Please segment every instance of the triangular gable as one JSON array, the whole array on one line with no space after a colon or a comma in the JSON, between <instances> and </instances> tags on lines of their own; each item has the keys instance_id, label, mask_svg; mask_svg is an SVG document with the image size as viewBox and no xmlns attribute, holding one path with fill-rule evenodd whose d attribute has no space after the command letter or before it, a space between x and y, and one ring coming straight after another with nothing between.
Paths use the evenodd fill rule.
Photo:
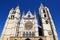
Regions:
<instances>
[{"instance_id":1,"label":"triangular gable","mask_svg":"<svg viewBox=\"0 0 60 40\"><path fill-rule=\"evenodd\" d=\"M30 11L28 11L26 15L25 14L24 18L28 18L30 15L30 18L33 18L34 17Z\"/></svg>"}]
</instances>

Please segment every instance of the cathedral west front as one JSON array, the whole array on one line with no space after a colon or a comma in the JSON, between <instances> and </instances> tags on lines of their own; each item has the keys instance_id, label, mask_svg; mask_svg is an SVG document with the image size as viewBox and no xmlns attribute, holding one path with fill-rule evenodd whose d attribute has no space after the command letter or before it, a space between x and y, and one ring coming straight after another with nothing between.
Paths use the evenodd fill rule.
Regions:
<instances>
[{"instance_id":1,"label":"cathedral west front","mask_svg":"<svg viewBox=\"0 0 60 40\"><path fill-rule=\"evenodd\" d=\"M49 9L45 6L44 6L41 4L38 10L39 10L40 26L39 24L38 26L38 22L37 19L38 21L37 16L35 11L32 15L32 12L30 10L25 14L23 11L22 16L21 18L21 13L18 5L15 9L13 8L11 9L8 16L5 24L4 27L1 37L1 40L58 40L58 37L56 31L55 26L52 19ZM38 27L39 27L39 28L38 29Z\"/></svg>"}]
</instances>

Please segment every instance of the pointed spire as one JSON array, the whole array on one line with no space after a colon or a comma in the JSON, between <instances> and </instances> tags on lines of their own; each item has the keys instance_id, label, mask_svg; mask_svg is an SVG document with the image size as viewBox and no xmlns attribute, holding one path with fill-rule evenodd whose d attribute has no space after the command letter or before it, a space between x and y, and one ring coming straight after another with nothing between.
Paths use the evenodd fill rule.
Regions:
<instances>
[{"instance_id":1,"label":"pointed spire","mask_svg":"<svg viewBox=\"0 0 60 40\"><path fill-rule=\"evenodd\" d=\"M12 8L9 13L12 13L14 10L14 8Z\"/></svg>"},{"instance_id":2,"label":"pointed spire","mask_svg":"<svg viewBox=\"0 0 60 40\"><path fill-rule=\"evenodd\" d=\"M42 6L43 6L42 2L41 5Z\"/></svg>"},{"instance_id":3,"label":"pointed spire","mask_svg":"<svg viewBox=\"0 0 60 40\"><path fill-rule=\"evenodd\" d=\"M24 10L22 15L25 15Z\"/></svg>"},{"instance_id":4,"label":"pointed spire","mask_svg":"<svg viewBox=\"0 0 60 40\"><path fill-rule=\"evenodd\" d=\"M20 10L18 5L15 9L16 12L19 13L20 13Z\"/></svg>"},{"instance_id":5,"label":"pointed spire","mask_svg":"<svg viewBox=\"0 0 60 40\"><path fill-rule=\"evenodd\" d=\"M14 10L14 9L13 7L10 11Z\"/></svg>"},{"instance_id":6,"label":"pointed spire","mask_svg":"<svg viewBox=\"0 0 60 40\"><path fill-rule=\"evenodd\" d=\"M34 15L36 19L36 11L34 11Z\"/></svg>"},{"instance_id":7,"label":"pointed spire","mask_svg":"<svg viewBox=\"0 0 60 40\"><path fill-rule=\"evenodd\" d=\"M16 9L19 9L19 6L17 6Z\"/></svg>"},{"instance_id":8,"label":"pointed spire","mask_svg":"<svg viewBox=\"0 0 60 40\"><path fill-rule=\"evenodd\" d=\"M44 8L43 4L41 2L40 8Z\"/></svg>"},{"instance_id":9,"label":"pointed spire","mask_svg":"<svg viewBox=\"0 0 60 40\"><path fill-rule=\"evenodd\" d=\"M22 17L24 17L25 13L23 10Z\"/></svg>"}]
</instances>

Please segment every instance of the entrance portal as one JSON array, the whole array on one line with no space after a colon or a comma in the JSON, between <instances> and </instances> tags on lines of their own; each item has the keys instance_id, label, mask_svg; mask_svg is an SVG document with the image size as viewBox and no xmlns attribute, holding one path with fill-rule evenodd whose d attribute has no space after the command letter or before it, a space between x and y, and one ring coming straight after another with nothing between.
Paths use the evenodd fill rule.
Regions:
<instances>
[{"instance_id":1,"label":"entrance portal","mask_svg":"<svg viewBox=\"0 0 60 40\"><path fill-rule=\"evenodd\" d=\"M43 40L41 38L38 40Z\"/></svg>"},{"instance_id":2,"label":"entrance portal","mask_svg":"<svg viewBox=\"0 0 60 40\"><path fill-rule=\"evenodd\" d=\"M24 40L31 40L28 38L26 39Z\"/></svg>"}]
</instances>

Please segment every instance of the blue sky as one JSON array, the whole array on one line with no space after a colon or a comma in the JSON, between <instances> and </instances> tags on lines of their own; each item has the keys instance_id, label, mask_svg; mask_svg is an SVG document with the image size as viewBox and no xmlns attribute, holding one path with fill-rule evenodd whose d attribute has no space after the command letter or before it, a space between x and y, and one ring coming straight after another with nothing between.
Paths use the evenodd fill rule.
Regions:
<instances>
[{"instance_id":1,"label":"blue sky","mask_svg":"<svg viewBox=\"0 0 60 40\"><path fill-rule=\"evenodd\" d=\"M45 7L46 5L49 9L51 13L53 20L55 24L57 33L58 33L58 37L60 38L60 26L59 28L60 24L60 0L0 0L0 37L2 32L2 31L6 20L9 13L9 10L13 7L14 8L18 5L19 5L21 13L24 11L25 13L29 10L33 13L35 10L37 14L38 16L38 7L39 9L41 2ZM59 40L60 40L60 39L59 38Z\"/></svg>"}]
</instances>

